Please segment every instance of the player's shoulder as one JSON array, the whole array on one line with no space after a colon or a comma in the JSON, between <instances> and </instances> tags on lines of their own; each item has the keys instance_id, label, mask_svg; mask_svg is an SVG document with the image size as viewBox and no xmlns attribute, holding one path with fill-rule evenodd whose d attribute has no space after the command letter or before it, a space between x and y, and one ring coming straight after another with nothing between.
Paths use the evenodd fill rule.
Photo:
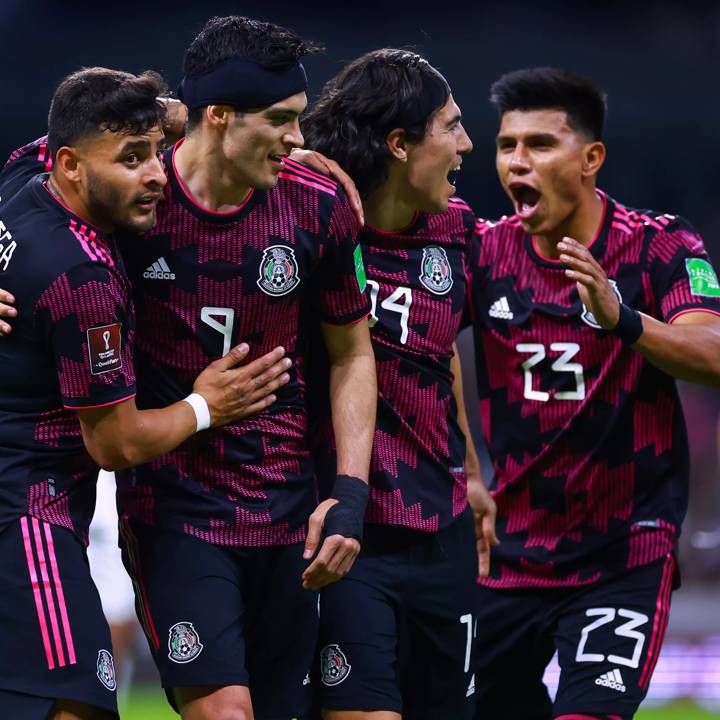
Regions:
<instances>
[{"instance_id":1,"label":"player's shoulder","mask_svg":"<svg viewBox=\"0 0 720 720\"><path fill-rule=\"evenodd\" d=\"M475 225L476 217L470 205L463 199L457 196L449 197L447 210L442 214L460 227L460 228L472 231Z\"/></svg>"},{"instance_id":2,"label":"player's shoulder","mask_svg":"<svg viewBox=\"0 0 720 720\"><path fill-rule=\"evenodd\" d=\"M684 247L693 252L703 249L702 238L690 221L677 214L648 209L634 208L615 201L613 209L612 226L623 233L640 237L646 246L661 253L664 247L671 253L673 249Z\"/></svg>"},{"instance_id":3,"label":"player's shoulder","mask_svg":"<svg viewBox=\"0 0 720 720\"><path fill-rule=\"evenodd\" d=\"M277 189L281 192L285 192L290 188L311 195L319 195L334 198L343 193L338 183L330 178L288 157L283 160L283 168L279 174Z\"/></svg>"},{"instance_id":4,"label":"player's shoulder","mask_svg":"<svg viewBox=\"0 0 720 720\"><path fill-rule=\"evenodd\" d=\"M516 236L522 238L525 234L518 216L514 215L507 216L505 215L497 219L476 218L474 229L476 235L488 239L495 237L506 236Z\"/></svg>"},{"instance_id":5,"label":"player's shoulder","mask_svg":"<svg viewBox=\"0 0 720 720\"><path fill-rule=\"evenodd\" d=\"M45 172L49 172L52 167L52 158L48 148L48 141L47 136L44 136L32 141L13 151L8 158L4 165L3 170L9 168L12 164L23 161L33 162L42 168Z\"/></svg>"}]
</instances>

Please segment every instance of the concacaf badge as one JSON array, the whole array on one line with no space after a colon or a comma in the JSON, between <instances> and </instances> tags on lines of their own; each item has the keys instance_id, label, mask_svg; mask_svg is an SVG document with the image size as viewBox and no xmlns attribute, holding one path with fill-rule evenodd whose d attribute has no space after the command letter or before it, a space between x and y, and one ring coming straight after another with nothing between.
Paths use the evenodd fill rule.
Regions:
<instances>
[{"instance_id":1,"label":"concacaf badge","mask_svg":"<svg viewBox=\"0 0 720 720\"><path fill-rule=\"evenodd\" d=\"M349 674L352 666L348 663L347 658L337 644L332 644L325 647L321 652L320 662L321 666L321 679L323 683L328 686L334 686L339 684L345 680Z\"/></svg>"},{"instance_id":2,"label":"concacaf badge","mask_svg":"<svg viewBox=\"0 0 720 720\"><path fill-rule=\"evenodd\" d=\"M97 676L104 687L111 691L115 691L117 686L113 657L111 653L105 649L101 649L98 653L96 671Z\"/></svg>"},{"instance_id":3,"label":"concacaf badge","mask_svg":"<svg viewBox=\"0 0 720 720\"><path fill-rule=\"evenodd\" d=\"M423 248L423 255L421 263L421 273L419 277L422 284L430 291L435 294L444 295L451 289L453 284L452 271L445 249L437 246L431 246Z\"/></svg>"},{"instance_id":4,"label":"concacaf badge","mask_svg":"<svg viewBox=\"0 0 720 720\"><path fill-rule=\"evenodd\" d=\"M259 270L259 276L257 283L261 290L270 296L282 296L292 291L300 282L299 272L294 250L286 246L280 245L269 246L264 250Z\"/></svg>"},{"instance_id":5,"label":"concacaf badge","mask_svg":"<svg viewBox=\"0 0 720 720\"><path fill-rule=\"evenodd\" d=\"M169 651L168 656L173 662L180 663L187 663L197 658L203 649L203 645L200 641L199 636L192 623L185 621L174 624L169 631L168 647Z\"/></svg>"}]
</instances>

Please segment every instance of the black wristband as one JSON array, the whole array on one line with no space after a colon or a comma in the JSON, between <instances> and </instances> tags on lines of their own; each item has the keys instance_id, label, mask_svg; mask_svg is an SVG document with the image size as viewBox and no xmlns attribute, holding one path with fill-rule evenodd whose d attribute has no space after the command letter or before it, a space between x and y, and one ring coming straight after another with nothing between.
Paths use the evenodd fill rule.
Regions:
<instances>
[{"instance_id":1,"label":"black wristband","mask_svg":"<svg viewBox=\"0 0 720 720\"><path fill-rule=\"evenodd\" d=\"M619 338L625 345L632 345L639 339L643 332L643 327L641 315L638 311L622 303L621 302L618 323L610 332Z\"/></svg>"},{"instance_id":2,"label":"black wristband","mask_svg":"<svg viewBox=\"0 0 720 720\"><path fill-rule=\"evenodd\" d=\"M356 477L345 475L337 475L331 497L340 501L329 509L325 517L324 532L326 536L335 535L340 535L362 541L364 518L369 496L369 489L367 483Z\"/></svg>"}]
</instances>

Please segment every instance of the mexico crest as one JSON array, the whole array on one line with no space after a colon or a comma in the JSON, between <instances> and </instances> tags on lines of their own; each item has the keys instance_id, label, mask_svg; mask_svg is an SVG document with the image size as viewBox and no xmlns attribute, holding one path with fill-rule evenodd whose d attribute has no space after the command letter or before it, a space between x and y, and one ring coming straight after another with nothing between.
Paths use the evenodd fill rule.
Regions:
<instances>
[{"instance_id":1,"label":"mexico crest","mask_svg":"<svg viewBox=\"0 0 720 720\"><path fill-rule=\"evenodd\" d=\"M421 263L421 273L419 277L422 284L430 291L435 294L442 295L446 294L451 288L453 284L452 271L445 249L437 246L430 246L423 249L423 255Z\"/></svg>"},{"instance_id":2,"label":"mexico crest","mask_svg":"<svg viewBox=\"0 0 720 720\"><path fill-rule=\"evenodd\" d=\"M98 653L96 672L98 678L105 688L111 691L116 691L116 680L113 657L111 653L105 649L101 649Z\"/></svg>"},{"instance_id":3,"label":"mexico crest","mask_svg":"<svg viewBox=\"0 0 720 720\"><path fill-rule=\"evenodd\" d=\"M294 250L286 246L274 245L264 250L260 266L257 283L261 290L270 296L282 296L293 290L300 282L297 262L295 258Z\"/></svg>"},{"instance_id":4,"label":"mexico crest","mask_svg":"<svg viewBox=\"0 0 720 720\"><path fill-rule=\"evenodd\" d=\"M321 668L321 679L323 683L328 686L334 686L339 684L344 681L349 674L352 666L348 663L345 655L336 643L325 647L321 652L320 662Z\"/></svg>"},{"instance_id":5,"label":"mexico crest","mask_svg":"<svg viewBox=\"0 0 720 720\"><path fill-rule=\"evenodd\" d=\"M188 622L178 622L171 627L169 631L168 647L169 651L168 656L173 662L180 663L186 663L192 661L201 653L203 646L199 639L199 636L192 623Z\"/></svg>"},{"instance_id":6,"label":"mexico crest","mask_svg":"<svg viewBox=\"0 0 720 720\"><path fill-rule=\"evenodd\" d=\"M581 320L588 325L596 329L601 329L601 327L593 315L583 303L582 306ZM607 279L612 288L614 293L618 299L619 302L622 303L622 298L619 289L615 280Z\"/></svg>"}]
</instances>

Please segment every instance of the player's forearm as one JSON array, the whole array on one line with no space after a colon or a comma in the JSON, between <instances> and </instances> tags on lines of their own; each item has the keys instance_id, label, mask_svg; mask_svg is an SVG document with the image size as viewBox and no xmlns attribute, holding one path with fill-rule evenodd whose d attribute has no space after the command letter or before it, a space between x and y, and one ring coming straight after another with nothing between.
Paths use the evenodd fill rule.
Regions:
<instances>
[{"instance_id":1,"label":"player's forearm","mask_svg":"<svg viewBox=\"0 0 720 720\"><path fill-rule=\"evenodd\" d=\"M677 379L714 386L720 386L720 329L716 324L676 322L672 324L667 324L646 315L642 314L643 332L639 339L632 347L655 366Z\"/></svg>"},{"instance_id":2,"label":"player's forearm","mask_svg":"<svg viewBox=\"0 0 720 720\"><path fill-rule=\"evenodd\" d=\"M91 415L94 411L81 412L81 424L85 445L91 455L100 466L107 470L119 470L147 462L172 450L196 432L197 422L193 409L187 402L181 401L165 408L139 411L133 399L117 406L113 411Z\"/></svg>"},{"instance_id":3,"label":"player's forearm","mask_svg":"<svg viewBox=\"0 0 720 720\"><path fill-rule=\"evenodd\" d=\"M450 368L453 375L453 384L452 388L456 403L457 409L457 421L465 437L466 443L466 453L465 462L466 470L469 480L471 478L480 480L480 463L470 430L465 407L461 365L458 353L457 345L453 342L453 350L454 354L450 363Z\"/></svg>"},{"instance_id":4,"label":"player's forearm","mask_svg":"<svg viewBox=\"0 0 720 720\"><path fill-rule=\"evenodd\" d=\"M377 388L375 361L366 322L362 321L353 326L341 328L324 327L324 334L330 358L330 397L333 426L337 450L337 474L350 475L367 481L375 427Z\"/></svg>"}]
</instances>

